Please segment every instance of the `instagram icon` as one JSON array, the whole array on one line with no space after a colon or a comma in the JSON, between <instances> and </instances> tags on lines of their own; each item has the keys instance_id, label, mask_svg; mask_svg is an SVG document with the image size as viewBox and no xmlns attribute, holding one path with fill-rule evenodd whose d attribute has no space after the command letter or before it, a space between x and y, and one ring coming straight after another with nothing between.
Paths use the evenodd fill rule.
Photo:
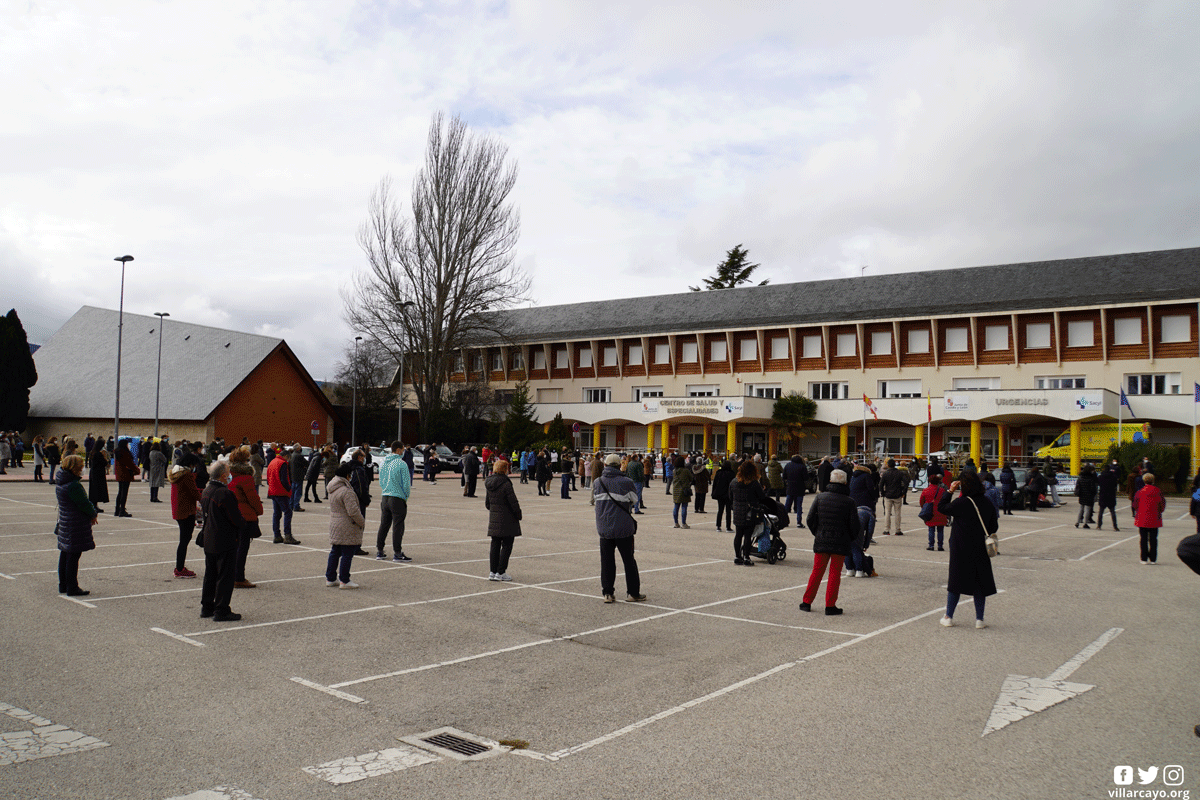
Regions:
<instances>
[{"instance_id":1,"label":"instagram icon","mask_svg":"<svg viewBox=\"0 0 1200 800\"><path fill-rule=\"evenodd\" d=\"M1162 780L1165 785L1174 786L1181 785L1184 781L1184 770L1182 766L1176 765L1169 765L1162 768Z\"/></svg>"}]
</instances>

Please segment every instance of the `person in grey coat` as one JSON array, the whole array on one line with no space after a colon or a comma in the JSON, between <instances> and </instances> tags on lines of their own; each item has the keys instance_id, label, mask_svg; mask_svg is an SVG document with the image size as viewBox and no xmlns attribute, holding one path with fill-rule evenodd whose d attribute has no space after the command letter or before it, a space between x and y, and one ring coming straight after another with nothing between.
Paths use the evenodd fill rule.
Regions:
<instances>
[{"instance_id":1,"label":"person in grey coat","mask_svg":"<svg viewBox=\"0 0 1200 800\"><path fill-rule=\"evenodd\" d=\"M647 599L640 591L640 578L634 554L634 538L638 525L631 512L638 500L634 483L620 471L621 456L611 453L605 460L603 473L592 481L593 497L600 549L602 591L605 603L615 603L615 581L616 575L615 552L620 551L625 571L628 602L641 602Z\"/></svg>"},{"instance_id":2,"label":"person in grey coat","mask_svg":"<svg viewBox=\"0 0 1200 800\"><path fill-rule=\"evenodd\" d=\"M150 486L150 502L155 503L163 502L158 497L159 489L165 485L167 462L167 457L162 451L162 444L154 441L150 446L147 458L147 475Z\"/></svg>"},{"instance_id":3,"label":"person in grey coat","mask_svg":"<svg viewBox=\"0 0 1200 800\"><path fill-rule=\"evenodd\" d=\"M487 535L491 538L489 581L511 581L507 568L515 539L521 532L522 511L509 475L509 462L498 459L493 468L492 473L485 481L485 508L490 512Z\"/></svg>"}]
</instances>

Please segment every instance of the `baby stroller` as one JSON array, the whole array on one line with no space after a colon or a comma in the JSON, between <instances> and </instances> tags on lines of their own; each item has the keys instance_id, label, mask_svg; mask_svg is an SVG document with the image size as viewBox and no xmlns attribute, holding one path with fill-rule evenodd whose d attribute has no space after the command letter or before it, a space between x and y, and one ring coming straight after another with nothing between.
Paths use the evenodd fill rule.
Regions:
<instances>
[{"instance_id":1,"label":"baby stroller","mask_svg":"<svg viewBox=\"0 0 1200 800\"><path fill-rule=\"evenodd\" d=\"M751 506L751 518L756 524L750 536L751 540L748 555L764 559L771 564L785 559L787 554L787 545L778 533L790 524L789 516L783 505L776 500L768 498L764 506Z\"/></svg>"}]
</instances>

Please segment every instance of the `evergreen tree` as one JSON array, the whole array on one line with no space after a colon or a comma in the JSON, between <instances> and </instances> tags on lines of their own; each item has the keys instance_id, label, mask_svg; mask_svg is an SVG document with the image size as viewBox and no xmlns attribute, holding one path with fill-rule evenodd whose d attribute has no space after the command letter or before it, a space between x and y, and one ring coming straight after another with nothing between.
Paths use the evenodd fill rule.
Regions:
<instances>
[{"instance_id":1,"label":"evergreen tree","mask_svg":"<svg viewBox=\"0 0 1200 800\"><path fill-rule=\"evenodd\" d=\"M705 289L709 290L733 288L750 281L752 273L761 265L757 263L748 263L748 251L739 244L727 252L725 260L717 266L716 274L712 277L703 279ZM769 280L764 280L756 285L762 286L768 284ZM700 287L690 286L691 291L701 291Z\"/></svg>"},{"instance_id":2,"label":"evergreen tree","mask_svg":"<svg viewBox=\"0 0 1200 800\"><path fill-rule=\"evenodd\" d=\"M571 431L564 421L560 411L551 422L546 435L548 442L553 444L559 448L568 445L571 441L572 436Z\"/></svg>"},{"instance_id":3,"label":"evergreen tree","mask_svg":"<svg viewBox=\"0 0 1200 800\"><path fill-rule=\"evenodd\" d=\"M27 426L28 420L30 388L37 383L37 374L26 333L16 311L12 309L0 321L0 375L4 376L0 383L0 430L24 431Z\"/></svg>"},{"instance_id":4,"label":"evergreen tree","mask_svg":"<svg viewBox=\"0 0 1200 800\"><path fill-rule=\"evenodd\" d=\"M516 386L502 430L501 441L501 451L508 453L534 443L543 436L542 427L534 420L535 408L530 399L529 386L527 381L521 381Z\"/></svg>"}]
</instances>

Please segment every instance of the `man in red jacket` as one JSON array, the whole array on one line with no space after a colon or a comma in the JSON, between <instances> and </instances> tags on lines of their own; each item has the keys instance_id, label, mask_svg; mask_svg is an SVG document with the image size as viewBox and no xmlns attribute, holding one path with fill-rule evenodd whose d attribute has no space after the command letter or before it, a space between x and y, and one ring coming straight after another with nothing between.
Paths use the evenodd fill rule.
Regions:
<instances>
[{"instance_id":1,"label":"man in red jacket","mask_svg":"<svg viewBox=\"0 0 1200 800\"><path fill-rule=\"evenodd\" d=\"M283 448L279 447L267 468L268 484L268 495L273 505L273 514L272 527L274 535L274 543L284 543L297 545L301 542L293 538L291 530L293 511L291 504L292 492L292 484L290 470ZM280 530L280 520L283 516L283 535Z\"/></svg>"}]
</instances>

